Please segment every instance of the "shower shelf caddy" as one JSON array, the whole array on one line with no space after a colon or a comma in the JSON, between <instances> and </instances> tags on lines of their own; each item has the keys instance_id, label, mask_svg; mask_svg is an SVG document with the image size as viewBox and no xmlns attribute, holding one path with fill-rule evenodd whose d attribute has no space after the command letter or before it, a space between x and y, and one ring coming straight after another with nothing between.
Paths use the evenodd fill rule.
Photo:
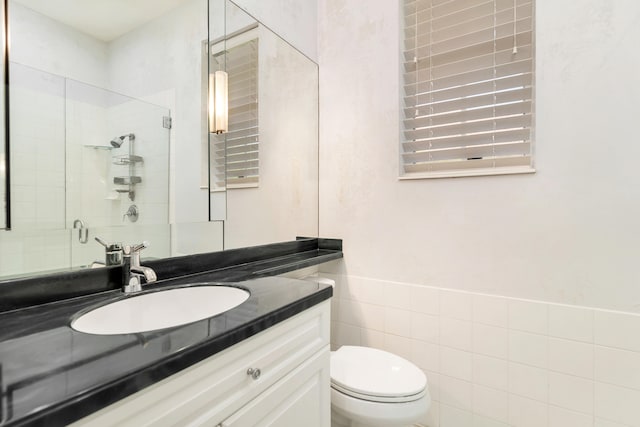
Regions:
<instances>
[{"instance_id":1,"label":"shower shelf caddy","mask_svg":"<svg viewBox=\"0 0 640 427\"><path fill-rule=\"evenodd\" d=\"M134 155L130 155L126 154L128 155L117 155L112 157L112 161L114 165L128 165L137 163L141 163L144 159L140 156Z\"/></svg>"},{"instance_id":2,"label":"shower shelf caddy","mask_svg":"<svg viewBox=\"0 0 640 427\"><path fill-rule=\"evenodd\" d=\"M133 144L135 140L135 135L131 133L118 138L122 141L125 137L129 139L129 150L128 154L122 155L116 155L112 157L112 163L115 165L128 166L128 176L115 176L113 179L114 184L122 186L126 186L126 188L116 188L116 191L120 193L128 193L128 196L131 201L135 201L135 185L142 183L142 177L135 175L135 165L143 162L143 156L133 155ZM114 148L118 148L115 144Z\"/></svg>"}]
</instances>

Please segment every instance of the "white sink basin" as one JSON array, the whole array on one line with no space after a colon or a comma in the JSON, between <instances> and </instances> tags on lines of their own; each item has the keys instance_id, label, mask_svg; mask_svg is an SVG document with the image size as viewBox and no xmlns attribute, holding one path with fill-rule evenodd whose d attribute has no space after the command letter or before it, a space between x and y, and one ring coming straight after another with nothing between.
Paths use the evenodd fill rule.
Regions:
<instances>
[{"instance_id":1,"label":"white sink basin","mask_svg":"<svg viewBox=\"0 0 640 427\"><path fill-rule=\"evenodd\" d=\"M245 290L226 286L197 286L155 292L131 297L99 307L80 316L71 323L72 328L81 332L100 335L111 335L144 332L182 325L204 319L227 311L239 305L249 298L250 293Z\"/></svg>"}]
</instances>

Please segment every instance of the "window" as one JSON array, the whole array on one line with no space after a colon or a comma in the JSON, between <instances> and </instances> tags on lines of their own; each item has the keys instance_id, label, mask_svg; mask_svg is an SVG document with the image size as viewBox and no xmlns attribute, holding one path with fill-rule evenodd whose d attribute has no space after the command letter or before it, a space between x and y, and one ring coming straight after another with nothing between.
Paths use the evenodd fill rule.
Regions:
<instances>
[{"instance_id":1,"label":"window","mask_svg":"<svg viewBox=\"0 0 640 427\"><path fill-rule=\"evenodd\" d=\"M403 120L401 141L400 174L402 179L519 173L533 172L532 143L532 112L534 89L533 0L404 0L403 99Z\"/></svg>"},{"instance_id":2,"label":"window","mask_svg":"<svg viewBox=\"0 0 640 427\"><path fill-rule=\"evenodd\" d=\"M210 134L210 144L211 168L210 185L211 191L219 191L236 188L259 187L259 144L258 97L258 28L254 26L236 33L225 40L212 43L210 71L225 70L228 74L228 99L229 103L228 124L228 131L220 134Z\"/></svg>"}]
</instances>

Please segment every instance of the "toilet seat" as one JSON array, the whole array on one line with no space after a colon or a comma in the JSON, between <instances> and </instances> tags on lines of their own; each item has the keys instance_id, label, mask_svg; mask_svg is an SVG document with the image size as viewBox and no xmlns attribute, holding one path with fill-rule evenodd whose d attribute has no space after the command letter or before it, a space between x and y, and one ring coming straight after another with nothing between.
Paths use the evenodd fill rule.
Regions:
<instances>
[{"instance_id":1,"label":"toilet seat","mask_svg":"<svg viewBox=\"0 0 640 427\"><path fill-rule=\"evenodd\" d=\"M427 382L425 374L413 364L402 358L391 353L372 348L353 346L344 346L331 354L331 385L335 390L351 397L373 402L390 403L396 403L416 401L423 398L427 392Z\"/></svg>"},{"instance_id":2,"label":"toilet seat","mask_svg":"<svg viewBox=\"0 0 640 427\"><path fill-rule=\"evenodd\" d=\"M351 397L372 402L383 403L396 403L411 402L420 399L426 395L426 390L414 395L392 397L378 396L359 393L353 391L342 387L332 382L331 385L332 389Z\"/></svg>"}]
</instances>

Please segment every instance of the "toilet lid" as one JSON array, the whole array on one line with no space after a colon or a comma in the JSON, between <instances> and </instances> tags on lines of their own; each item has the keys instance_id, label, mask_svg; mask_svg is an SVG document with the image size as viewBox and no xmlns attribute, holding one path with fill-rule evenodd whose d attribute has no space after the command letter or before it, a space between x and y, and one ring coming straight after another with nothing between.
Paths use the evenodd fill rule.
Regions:
<instances>
[{"instance_id":1,"label":"toilet lid","mask_svg":"<svg viewBox=\"0 0 640 427\"><path fill-rule=\"evenodd\" d=\"M384 351L366 347L344 346L331 354L330 370L332 384L342 391L351 392L358 395L363 395L372 397L393 398L412 396L423 393L426 387L426 377L422 371L410 362L396 355Z\"/></svg>"}]
</instances>

